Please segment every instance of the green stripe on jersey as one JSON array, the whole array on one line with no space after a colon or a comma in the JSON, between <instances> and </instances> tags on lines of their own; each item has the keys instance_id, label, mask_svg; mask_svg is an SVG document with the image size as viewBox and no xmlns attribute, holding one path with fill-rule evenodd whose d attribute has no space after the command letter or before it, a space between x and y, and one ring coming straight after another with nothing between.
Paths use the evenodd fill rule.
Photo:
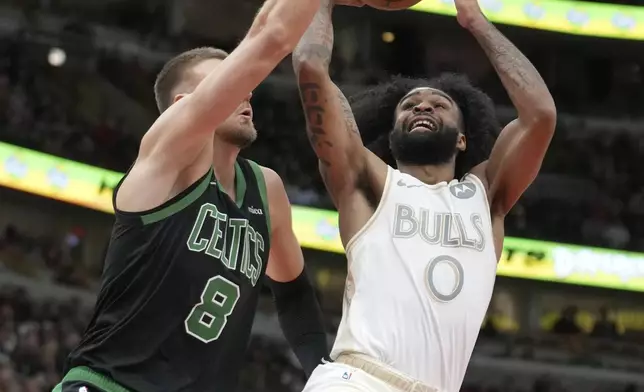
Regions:
<instances>
[{"instance_id":1,"label":"green stripe on jersey","mask_svg":"<svg viewBox=\"0 0 644 392\"><path fill-rule=\"evenodd\" d=\"M242 171L241 167L236 160L234 165L235 171L235 202L238 208L241 208L245 196L247 185L246 180ZM226 191L223 187L219 181L217 183L219 188L221 192L226 193Z\"/></svg>"},{"instance_id":2,"label":"green stripe on jersey","mask_svg":"<svg viewBox=\"0 0 644 392\"><path fill-rule=\"evenodd\" d=\"M171 216L179 212L187 207L195 201L207 190L212 178L213 171L211 169L208 175L204 178L200 184L184 196L170 204L157 211L147 214L141 216L142 223L146 225L158 222Z\"/></svg>"},{"instance_id":3,"label":"green stripe on jersey","mask_svg":"<svg viewBox=\"0 0 644 392\"><path fill-rule=\"evenodd\" d=\"M53 392L62 391L62 384L66 382L85 382L94 386L106 392L131 392L114 381L109 378L95 372L87 367L74 367L64 377L61 383L55 388Z\"/></svg>"}]
</instances>

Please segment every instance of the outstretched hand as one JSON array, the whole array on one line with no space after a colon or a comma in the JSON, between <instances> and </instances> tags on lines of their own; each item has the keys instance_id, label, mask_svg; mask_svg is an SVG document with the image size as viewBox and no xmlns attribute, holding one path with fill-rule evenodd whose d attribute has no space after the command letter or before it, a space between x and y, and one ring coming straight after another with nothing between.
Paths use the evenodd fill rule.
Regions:
<instances>
[{"instance_id":1,"label":"outstretched hand","mask_svg":"<svg viewBox=\"0 0 644 392\"><path fill-rule=\"evenodd\" d=\"M361 0L335 0L334 3L336 5L340 5L357 7L361 7L365 5L365 3Z\"/></svg>"},{"instance_id":2,"label":"outstretched hand","mask_svg":"<svg viewBox=\"0 0 644 392\"><path fill-rule=\"evenodd\" d=\"M454 0L457 13L457 19L460 25L465 28L469 28L472 23L482 19L485 20L485 16L484 16L480 7L477 0Z\"/></svg>"}]
</instances>

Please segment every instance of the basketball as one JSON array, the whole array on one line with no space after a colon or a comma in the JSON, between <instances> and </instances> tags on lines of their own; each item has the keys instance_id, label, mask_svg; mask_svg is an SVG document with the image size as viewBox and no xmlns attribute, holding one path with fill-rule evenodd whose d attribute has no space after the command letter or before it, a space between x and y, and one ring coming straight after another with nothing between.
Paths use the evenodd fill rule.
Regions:
<instances>
[{"instance_id":1,"label":"basketball","mask_svg":"<svg viewBox=\"0 0 644 392\"><path fill-rule=\"evenodd\" d=\"M422 0L363 0L365 4L373 8L389 11L393 11L406 9L420 2Z\"/></svg>"}]
</instances>

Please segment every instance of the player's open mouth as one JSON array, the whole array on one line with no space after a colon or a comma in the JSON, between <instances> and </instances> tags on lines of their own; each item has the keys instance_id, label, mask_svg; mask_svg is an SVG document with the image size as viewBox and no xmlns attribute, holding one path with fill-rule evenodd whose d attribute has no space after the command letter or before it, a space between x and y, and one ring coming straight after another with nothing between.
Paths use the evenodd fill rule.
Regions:
<instances>
[{"instance_id":1,"label":"player's open mouth","mask_svg":"<svg viewBox=\"0 0 644 392\"><path fill-rule=\"evenodd\" d=\"M437 121L432 118L427 116L425 116L416 118L410 122L409 128L410 132L434 132L438 130L438 125Z\"/></svg>"}]
</instances>

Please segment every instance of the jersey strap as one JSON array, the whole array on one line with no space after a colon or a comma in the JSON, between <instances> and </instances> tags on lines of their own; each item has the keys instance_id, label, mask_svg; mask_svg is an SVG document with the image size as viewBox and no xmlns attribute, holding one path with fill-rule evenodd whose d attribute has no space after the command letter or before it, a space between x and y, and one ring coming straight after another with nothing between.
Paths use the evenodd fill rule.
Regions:
<instances>
[{"instance_id":1,"label":"jersey strap","mask_svg":"<svg viewBox=\"0 0 644 392\"><path fill-rule=\"evenodd\" d=\"M237 160L234 165L235 177L235 203L240 209L244 200L247 188L246 178L243 170L240 165L239 160ZM219 189L222 193L226 193L224 188L218 180L217 185Z\"/></svg>"},{"instance_id":2,"label":"jersey strap","mask_svg":"<svg viewBox=\"0 0 644 392\"><path fill-rule=\"evenodd\" d=\"M116 194L125 176L117 186L114 191L113 200L113 205L115 213L118 219L133 222L140 224L147 225L161 221L181 211L190 205L203 195L209 186L213 176L213 171L209 170L203 176L177 195L155 208L139 212L132 212L122 211L116 208Z\"/></svg>"}]
</instances>

